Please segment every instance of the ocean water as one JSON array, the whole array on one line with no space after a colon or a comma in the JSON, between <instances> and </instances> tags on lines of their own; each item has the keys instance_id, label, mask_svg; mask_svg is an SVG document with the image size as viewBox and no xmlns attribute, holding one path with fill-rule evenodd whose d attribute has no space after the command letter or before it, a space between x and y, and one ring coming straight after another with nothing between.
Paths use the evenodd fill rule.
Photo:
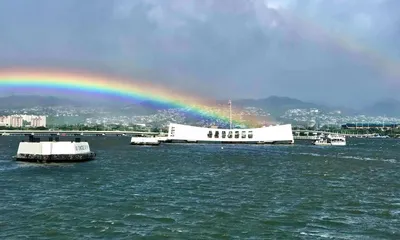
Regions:
<instances>
[{"instance_id":1,"label":"ocean water","mask_svg":"<svg viewBox=\"0 0 400 240\"><path fill-rule=\"evenodd\" d=\"M16 153L20 137L0 137L0 239L400 239L400 140L390 139L366 140L349 138L347 147L320 147L297 141L294 146L166 144L154 147L130 146L128 137L96 137L86 138L97 155L97 159L91 162L68 164L38 164L14 162L11 157Z\"/></svg>"}]
</instances>

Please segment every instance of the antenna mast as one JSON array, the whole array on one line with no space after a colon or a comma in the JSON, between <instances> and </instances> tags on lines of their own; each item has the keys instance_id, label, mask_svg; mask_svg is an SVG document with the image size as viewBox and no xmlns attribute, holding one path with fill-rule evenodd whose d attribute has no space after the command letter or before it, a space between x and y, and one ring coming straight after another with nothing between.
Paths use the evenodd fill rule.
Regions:
<instances>
[{"instance_id":1,"label":"antenna mast","mask_svg":"<svg viewBox=\"0 0 400 240\"><path fill-rule=\"evenodd\" d=\"M230 125L230 129L232 129L232 103L230 99L229 102L229 115Z\"/></svg>"}]
</instances>

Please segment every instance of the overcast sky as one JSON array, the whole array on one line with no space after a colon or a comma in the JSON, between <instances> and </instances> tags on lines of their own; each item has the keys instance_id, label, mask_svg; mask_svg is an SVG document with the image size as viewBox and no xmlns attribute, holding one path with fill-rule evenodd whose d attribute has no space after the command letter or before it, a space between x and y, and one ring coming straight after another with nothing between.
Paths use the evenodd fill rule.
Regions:
<instances>
[{"instance_id":1,"label":"overcast sky","mask_svg":"<svg viewBox=\"0 0 400 240\"><path fill-rule=\"evenodd\" d=\"M399 87L400 75L395 71L399 68L400 32L400 0L56 0L0 0L0 66L35 66L85 70L125 75L163 84L171 88L182 89L205 96L220 98L261 98L273 95L286 96L332 104L359 106L381 98L396 97Z\"/></svg>"}]
</instances>

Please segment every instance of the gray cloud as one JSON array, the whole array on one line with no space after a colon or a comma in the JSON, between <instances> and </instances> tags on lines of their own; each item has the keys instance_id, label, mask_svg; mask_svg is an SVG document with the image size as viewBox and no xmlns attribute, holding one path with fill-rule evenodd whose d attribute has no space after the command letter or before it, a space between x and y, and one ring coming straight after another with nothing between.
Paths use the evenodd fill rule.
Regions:
<instances>
[{"instance_id":1,"label":"gray cloud","mask_svg":"<svg viewBox=\"0 0 400 240\"><path fill-rule=\"evenodd\" d=\"M393 87L384 82L395 81L387 76L385 67L376 63L372 56L381 56L394 64L399 50L398 43L400 17L395 10L400 8L400 3L395 0L332 1L328 0L136 0L58 0L2 0L0 4L0 66L14 65L74 68L125 75L165 84L171 88L196 92L201 95L221 98L264 97L271 95L283 95L342 104L350 102L355 105L369 100L373 97L379 98L391 93ZM368 46L366 52L356 52L354 46ZM355 91L363 93L355 99Z\"/></svg>"}]
</instances>

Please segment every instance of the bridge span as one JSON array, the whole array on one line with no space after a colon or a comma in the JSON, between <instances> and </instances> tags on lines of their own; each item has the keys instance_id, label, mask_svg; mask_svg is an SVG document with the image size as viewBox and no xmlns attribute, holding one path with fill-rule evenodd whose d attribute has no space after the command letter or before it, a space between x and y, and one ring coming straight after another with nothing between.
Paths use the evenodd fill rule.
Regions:
<instances>
[{"instance_id":1,"label":"bridge span","mask_svg":"<svg viewBox=\"0 0 400 240\"><path fill-rule=\"evenodd\" d=\"M375 134L356 134L342 133L325 131L311 130L293 130L293 135L295 139L301 139L314 140L318 138L319 136L324 135L333 134L337 134L348 137L355 137L360 138L373 136Z\"/></svg>"},{"instance_id":2,"label":"bridge span","mask_svg":"<svg viewBox=\"0 0 400 240\"><path fill-rule=\"evenodd\" d=\"M93 131L71 130L0 130L0 135L5 136L9 135L16 136L32 135L51 136L111 136L122 136L126 135L130 136L137 135L142 135L142 134L150 136L157 136L162 134L158 132L133 131ZM316 138L323 134L337 134L334 132L323 131L303 130L293 130L293 135L295 139L307 139L311 140ZM343 134L339 134L350 137L366 137L374 135L372 134Z\"/></svg>"},{"instance_id":3,"label":"bridge span","mask_svg":"<svg viewBox=\"0 0 400 240\"><path fill-rule=\"evenodd\" d=\"M71 130L0 130L0 135L4 136L9 135L47 135L51 136L53 135L66 136L93 135L97 136L114 135L140 135L142 134L154 136L161 134L158 132L154 132L132 131L93 131Z\"/></svg>"}]
</instances>

